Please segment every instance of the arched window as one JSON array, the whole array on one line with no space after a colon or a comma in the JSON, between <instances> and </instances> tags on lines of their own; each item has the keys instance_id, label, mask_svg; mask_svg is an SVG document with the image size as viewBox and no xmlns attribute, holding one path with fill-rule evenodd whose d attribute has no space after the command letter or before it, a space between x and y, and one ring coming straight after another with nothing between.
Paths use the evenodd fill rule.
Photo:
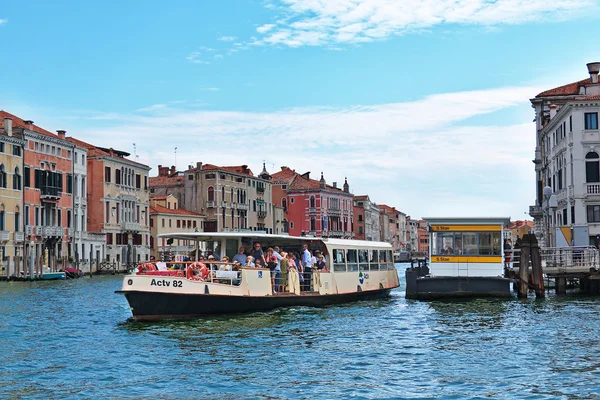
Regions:
<instances>
[{"instance_id":1,"label":"arched window","mask_svg":"<svg viewBox=\"0 0 600 400\"><path fill-rule=\"evenodd\" d=\"M208 201L214 201L214 189L212 186L208 188Z\"/></svg>"},{"instance_id":2,"label":"arched window","mask_svg":"<svg viewBox=\"0 0 600 400\"><path fill-rule=\"evenodd\" d=\"M222 192L221 195L221 201L225 201L225 188L223 185L221 191Z\"/></svg>"},{"instance_id":3,"label":"arched window","mask_svg":"<svg viewBox=\"0 0 600 400\"><path fill-rule=\"evenodd\" d=\"M283 232L288 232L289 228L288 230L289 226L288 228L288 223L287 219L284 219L283 222Z\"/></svg>"},{"instance_id":4,"label":"arched window","mask_svg":"<svg viewBox=\"0 0 600 400\"><path fill-rule=\"evenodd\" d=\"M281 202L284 212L288 211L287 210L287 199L283 198ZM287 232L287 230L284 230L284 232Z\"/></svg>"},{"instance_id":5,"label":"arched window","mask_svg":"<svg viewBox=\"0 0 600 400\"><path fill-rule=\"evenodd\" d=\"M314 208L316 207L315 204L315 198L316 197L312 196L310 198L310 208Z\"/></svg>"},{"instance_id":6,"label":"arched window","mask_svg":"<svg viewBox=\"0 0 600 400\"><path fill-rule=\"evenodd\" d=\"M315 217L311 217L310 222L310 230L311 232L315 232L316 230L316 221Z\"/></svg>"},{"instance_id":7,"label":"arched window","mask_svg":"<svg viewBox=\"0 0 600 400\"><path fill-rule=\"evenodd\" d=\"M17 190L21 190L21 178L20 171L18 167L15 167L13 178L13 189Z\"/></svg>"},{"instance_id":8,"label":"arched window","mask_svg":"<svg viewBox=\"0 0 600 400\"><path fill-rule=\"evenodd\" d=\"M7 187L6 179L7 181L7 179L4 165L2 164L0 164L0 187L5 188Z\"/></svg>"},{"instance_id":9,"label":"arched window","mask_svg":"<svg viewBox=\"0 0 600 400\"><path fill-rule=\"evenodd\" d=\"M233 204L234 198L234 190L235 189L231 188L230 193L230 200Z\"/></svg>"},{"instance_id":10,"label":"arched window","mask_svg":"<svg viewBox=\"0 0 600 400\"><path fill-rule=\"evenodd\" d=\"M586 183L593 183L600 182L600 157L597 152L593 151L586 154Z\"/></svg>"},{"instance_id":11,"label":"arched window","mask_svg":"<svg viewBox=\"0 0 600 400\"><path fill-rule=\"evenodd\" d=\"M20 228L20 210L18 206L15 207L14 224L14 230L15 232L19 232L20 231L19 226Z\"/></svg>"},{"instance_id":12,"label":"arched window","mask_svg":"<svg viewBox=\"0 0 600 400\"><path fill-rule=\"evenodd\" d=\"M4 231L5 229L5 208L4 204L1 204L0 207L0 231Z\"/></svg>"}]
</instances>

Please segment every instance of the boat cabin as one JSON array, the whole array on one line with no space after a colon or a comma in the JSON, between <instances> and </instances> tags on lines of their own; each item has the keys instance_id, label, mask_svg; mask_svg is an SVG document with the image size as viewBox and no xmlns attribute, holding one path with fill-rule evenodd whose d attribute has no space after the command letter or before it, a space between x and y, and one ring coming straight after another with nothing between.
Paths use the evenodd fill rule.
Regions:
<instances>
[{"instance_id":1,"label":"boat cabin","mask_svg":"<svg viewBox=\"0 0 600 400\"><path fill-rule=\"evenodd\" d=\"M423 218L428 222L430 239L429 256L429 269L431 276L440 277L493 277L504 276L504 255L503 229L509 225L510 218L433 218Z\"/></svg>"}]
</instances>

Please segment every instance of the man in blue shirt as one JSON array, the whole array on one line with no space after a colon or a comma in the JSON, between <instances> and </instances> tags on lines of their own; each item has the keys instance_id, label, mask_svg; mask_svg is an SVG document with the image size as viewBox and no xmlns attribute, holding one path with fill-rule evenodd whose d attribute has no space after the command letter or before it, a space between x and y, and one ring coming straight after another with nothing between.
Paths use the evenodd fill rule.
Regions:
<instances>
[{"instance_id":1,"label":"man in blue shirt","mask_svg":"<svg viewBox=\"0 0 600 400\"><path fill-rule=\"evenodd\" d=\"M302 263L304 267L304 291L310 291L311 289L312 271L311 267L312 267L311 261L312 257L307 244L304 244L302 248L303 248L302 257Z\"/></svg>"},{"instance_id":2,"label":"man in blue shirt","mask_svg":"<svg viewBox=\"0 0 600 400\"><path fill-rule=\"evenodd\" d=\"M245 249L244 247L240 247L239 249L239 253L234 256L233 258L233 262L239 262L241 266L246 266L247 258L246 254L245 253Z\"/></svg>"}]
</instances>

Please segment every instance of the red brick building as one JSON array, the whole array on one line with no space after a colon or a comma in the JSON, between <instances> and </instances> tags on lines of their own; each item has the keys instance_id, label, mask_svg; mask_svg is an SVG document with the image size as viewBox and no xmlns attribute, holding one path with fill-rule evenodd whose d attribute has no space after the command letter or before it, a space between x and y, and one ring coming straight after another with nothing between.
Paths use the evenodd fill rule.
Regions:
<instances>
[{"instance_id":1,"label":"red brick building","mask_svg":"<svg viewBox=\"0 0 600 400\"><path fill-rule=\"evenodd\" d=\"M284 222L290 235L297 236L304 234L318 236L348 238L353 237L352 226L354 212L353 207L353 196L350 192L348 182L344 183L343 188L338 188L336 182L331 185L327 185L323 175L319 181L310 178L310 173L300 174L286 167L282 167L281 171L272 175L273 191L273 204L284 207Z\"/></svg>"}]
</instances>

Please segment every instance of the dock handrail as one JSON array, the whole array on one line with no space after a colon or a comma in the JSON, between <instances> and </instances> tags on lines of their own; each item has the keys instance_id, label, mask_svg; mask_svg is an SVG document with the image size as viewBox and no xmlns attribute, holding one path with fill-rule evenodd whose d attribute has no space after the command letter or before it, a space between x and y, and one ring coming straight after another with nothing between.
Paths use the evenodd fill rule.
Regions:
<instances>
[{"instance_id":1,"label":"dock handrail","mask_svg":"<svg viewBox=\"0 0 600 400\"><path fill-rule=\"evenodd\" d=\"M542 261L542 267L545 271L550 269L559 272L567 272L574 269L581 270L585 270L589 271L590 268L598 268L600 260L598 249L592 246L573 246L571 247L544 247L540 248L540 252ZM520 264L520 249L512 249L504 251L504 260L506 268L514 269L518 269ZM529 260L529 267L531 265Z\"/></svg>"}]
</instances>

